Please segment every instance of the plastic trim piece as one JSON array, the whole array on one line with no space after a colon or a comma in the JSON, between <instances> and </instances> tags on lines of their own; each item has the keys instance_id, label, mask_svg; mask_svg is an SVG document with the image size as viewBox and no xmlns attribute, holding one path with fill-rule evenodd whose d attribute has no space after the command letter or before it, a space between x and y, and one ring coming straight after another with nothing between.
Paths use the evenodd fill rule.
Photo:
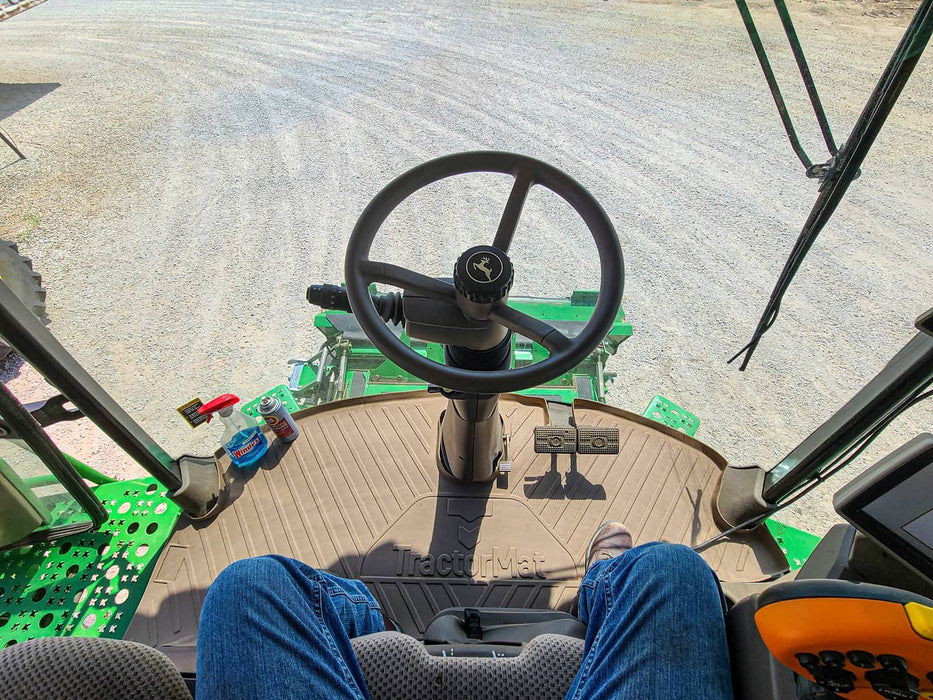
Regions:
<instances>
[{"instance_id":1,"label":"plastic trim piece","mask_svg":"<svg viewBox=\"0 0 933 700\"><path fill-rule=\"evenodd\" d=\"M726 527L734 527L757 516L765 516L773 510L773 506L762 499L761 495L767 474L760 466L729 466L724 470L715 504L714 515Z\"/></svg>"},{"instance_id":2,"label":"plastic trim piece","mask_svg":"<svg viewBox=\"0 0 933 700\"><path fill-rule=\"evenodd\" d=\"M180 506L191 519L203 519L214 515L221 503L222 487L222 478L215 458L184 455L177 461L182 475L182 486L176 490L167 492L167 496Z\"/></svg>"},{"instance_id":3,"label":"plastic trim piece","mask_svg":"<svg viewBox=\"0 0 933 700\"><path fill-rule=\"evenodd\" d=\"M920 636L929 640L933 640L933 608L914 602L909 602L904 606L911 625L916 633Z\"/></svg>"}]
</instances>

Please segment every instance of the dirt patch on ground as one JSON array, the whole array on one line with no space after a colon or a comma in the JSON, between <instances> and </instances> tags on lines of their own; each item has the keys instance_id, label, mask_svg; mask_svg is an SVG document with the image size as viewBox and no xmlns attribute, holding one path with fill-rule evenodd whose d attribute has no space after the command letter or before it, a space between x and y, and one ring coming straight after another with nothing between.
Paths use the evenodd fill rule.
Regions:
<instances>
[{"instance_id":1,"label":"dirt patch on ground","mask_svg":"<svg viewBox=\"0 0 933 700\"><path fill-rule=\"evenodd\" d=\"M907 0L858 0L860 1L850 3L853 11L859 11L864 17L875 18L898 19L909 19L915 14L918 4Z\"/></svg>"}]
</instances>

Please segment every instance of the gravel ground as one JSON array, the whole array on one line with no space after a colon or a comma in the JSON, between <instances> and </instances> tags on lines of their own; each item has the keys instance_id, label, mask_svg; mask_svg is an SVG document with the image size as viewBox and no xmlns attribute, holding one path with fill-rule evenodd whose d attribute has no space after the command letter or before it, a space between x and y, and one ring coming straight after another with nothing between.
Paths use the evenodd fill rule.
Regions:
<instances>
[{"instance_id":1,"label":"gravel ground","mask_svg":"<svg viewBox=\"0 0 933 700\"><path fill-rule=\"evenodd\" d=\"M591 190L615 221L627 260L625 311L637 330L609 367L619 375L609 401L637 412L658 392L701 416L701 436L734 463L773 464L871 377L910 338L913 319L930 304L933 149L933 64L925 55L850 194L813 249L784 303L780 321L761 345L747 373L724 363L747 340L817 192L794 159L735 9L724 0L662 3L571 1L384 3L54 0L0 25L0 121L30 157L21 163L0 149L0 237L18 240L45 276L54 333L171 453L206 452L218 438L210 428L190 431L173 410L188 399L232 390L248 398L284 380L288 358L311 355L320 342L302 292L309 282L340 282L344 247L358 213L387 180L427 158L470 149L502 149L536 156L566 170ZM907 21L874 5L819 1L789 3L839 140L848 132ZM434 188L391 218L380 249L387 259L445 276L464 247L490 241L508 190L499 178L476 176ZM580 223L552 197L533 191L515 243L516 294L561 295L597 284L597 261ZM820 159L818 134L771 7L755 2L761 28L807 148ZM929 405L900 418L852 470L862 468L932 423ZM785 520L820 534L834 521L830 485L785 513ZM82 449L105 471L128 475L133 469L96 442ZM15 391L42 393L29 372L14 364L4 369Z\"/></svg>"}]
</instances>

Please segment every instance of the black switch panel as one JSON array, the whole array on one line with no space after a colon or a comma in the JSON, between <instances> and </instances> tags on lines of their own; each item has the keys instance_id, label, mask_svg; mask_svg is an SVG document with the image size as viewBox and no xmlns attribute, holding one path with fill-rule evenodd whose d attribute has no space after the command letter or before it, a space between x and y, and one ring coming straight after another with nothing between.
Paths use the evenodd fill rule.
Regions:
<instances>
[{"instance_id":1,"label":"black switch panel","mask_svg":"<svg viewBox=\"0 0 933 700\"><path fill-rule=\"evenodd\" d=\"M902 658L890 655L878 655L878 661L883 668L866 672L865 677L877 693L888 700L915 700L918 696L918 678L906 672L906 664Z\"/></svg>"}]
</instances>

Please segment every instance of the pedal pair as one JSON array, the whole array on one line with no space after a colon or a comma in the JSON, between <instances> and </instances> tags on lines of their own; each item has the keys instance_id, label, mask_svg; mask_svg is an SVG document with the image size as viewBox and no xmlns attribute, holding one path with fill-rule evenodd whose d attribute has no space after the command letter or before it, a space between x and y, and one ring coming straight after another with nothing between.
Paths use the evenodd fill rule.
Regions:
<instances>
[{"instance_id":1,"label":"pedal pair","mask_svg":"<svg viewBox=\"0 0 933 700\"><path fill-rule=\"evenodd\" d=\"M534 433L534 452L539 453L596 454L619 454L619 428L605 428L586 426L562 425L535 426Z\"/></svg>"}]
</instances>

